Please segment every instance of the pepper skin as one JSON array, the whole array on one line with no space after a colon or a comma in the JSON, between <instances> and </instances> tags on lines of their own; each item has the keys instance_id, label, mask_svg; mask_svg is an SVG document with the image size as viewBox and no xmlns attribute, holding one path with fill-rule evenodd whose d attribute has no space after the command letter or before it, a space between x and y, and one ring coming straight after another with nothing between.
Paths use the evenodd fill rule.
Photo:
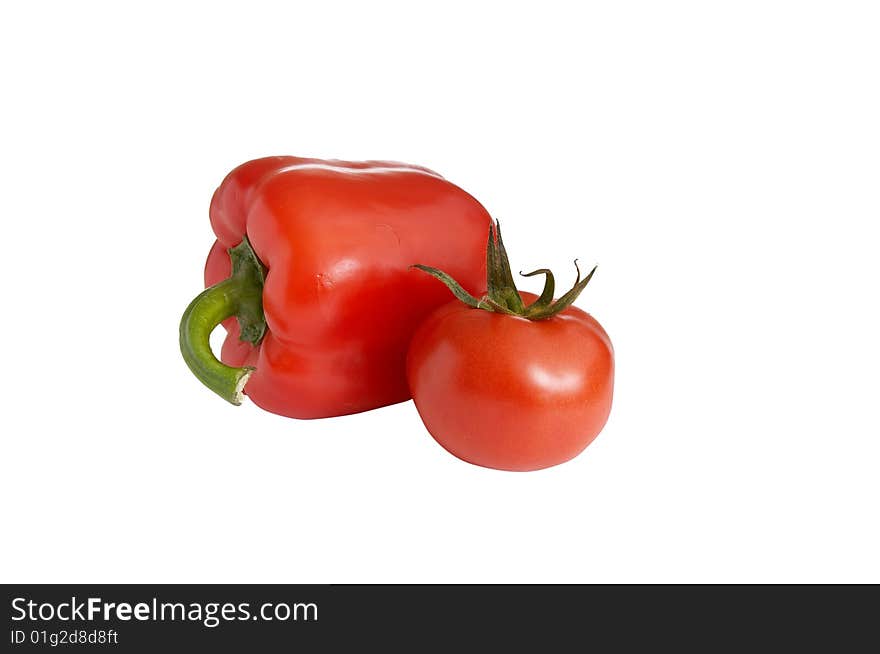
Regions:
<instances>
[{"instance_id":1,"label":"pepper skin","mask_svg":"<svg viewBox=\"0 0 880 654\"><path fill-rule=\"evenodd\" d=\"M484 292L486 275L484 249L491 219L481 204L466 192L426 168L384 161L350 162L272 156L246 163L233 170L214 193L209 214L217 240L207 257L205 284L210 288L230 278L232 268L229 250L248 240L265 272L260 298L267 328L255 344L240 339L240 326L234 314L222 321L228 333L221 352L222 363L235 369L255 368L239 382L254 403L271 412L295 418L316 418L351 414L407 400L410 396L405 375L405 356L413 332L428 314L448 301L448 290L411 266L418 262L451 271L470 292ZM185 345L186 314L181 326L181 349ZM205 318L209 331L217 321ZM195 330L192 315L186 329Z\"/></svg>"}]
</instances>

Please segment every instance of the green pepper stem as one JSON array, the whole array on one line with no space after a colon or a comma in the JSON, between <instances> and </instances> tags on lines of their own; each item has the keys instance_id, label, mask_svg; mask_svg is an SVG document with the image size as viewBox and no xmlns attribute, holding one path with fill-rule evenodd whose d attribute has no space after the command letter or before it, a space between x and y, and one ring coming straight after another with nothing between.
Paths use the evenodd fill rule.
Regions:
<instances>
[{"instance_id":1,"label":"green pepper stem","mask_svg":"<svg viewBox=\"0 0 880 654\"><path fill-rule=\"evenodd\" d=\"M262 292L266 271L251 247L248 239L244 238L239 245L228 250L232 266L232 276L205 290L192 301L181 318L179 339L181 352L186 363L195 376L207 387L234 405L240 405L243 398L243 389L253 371L254 367L233 367L225 365L215 357L210 346L210 335L221 322L229 317L236 316L239 323L241 340L258 345L265 334L266 326L262 308Z\"/></svg>"},{"instance_id":2,"label":"green pepper stem","mask_svg":"<svg viewBox=\"0 0 880 654\"><path fill-rule=\"evenodd\" d=\"M225 365L214 356L210 346L210 336L214 329L224 320L236 314L240 305L241 294L246 290L240 278L231 277L207 289L195 298L184 312L180 326L180 349L186 363L195 376L207 387L236 406L242 403L243 389L254 369L250 367L237 368Z\"/></svg>"}]
</instances>

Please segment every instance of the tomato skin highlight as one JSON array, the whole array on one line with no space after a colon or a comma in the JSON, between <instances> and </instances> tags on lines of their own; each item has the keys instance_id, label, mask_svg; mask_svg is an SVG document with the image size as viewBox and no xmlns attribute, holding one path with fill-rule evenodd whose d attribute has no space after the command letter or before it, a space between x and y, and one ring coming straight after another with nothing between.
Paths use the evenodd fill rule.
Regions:
<instances>
[{"instance_id":1,"label":"tomato skin highlight","mask_svg":"<svg viewBox=\"0 0 880 654\"><path fill-rule=\"evenodd\" d=\"M573 306L554 317L539 321L471 308L455 300L433 312L415 333L407 355L407 377L413 399L425 426L438 443L455 456L476 465L510 471L528 471L551 467L575 457L594 440L607 421L613 397L614 357L612 344L604 329L592 316ZM527 304L536 297L530 293L520 293Z\"/></svg>"}]
</instances>

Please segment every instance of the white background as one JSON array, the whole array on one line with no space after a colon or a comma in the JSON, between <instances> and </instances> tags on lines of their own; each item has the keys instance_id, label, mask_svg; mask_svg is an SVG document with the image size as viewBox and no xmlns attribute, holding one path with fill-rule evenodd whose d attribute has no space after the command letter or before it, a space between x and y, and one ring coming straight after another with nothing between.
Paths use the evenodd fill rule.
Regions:
<instances>
[{"instance_id":1,"label":"white background","mask_svg":"<svg viewBox=\"0 0 880 654\"><path fill-rule=\"evenodd\" d=\"M0 580L48 582L880 582L877 221L880 216L880 22L875 4L842 2L449 3L142 3L4 3L0 19L3 338ZM567 281L573 257L600 268L578 304L600 319L614 340L618 365L615 404L607 428L579 458L551 470L521 474L484 470L452 458L427 435L411 402L345 418L303 422L224 403L192 378L177 351L178 316L201 287L204 258L213 239L206 214L212 191L231 167L269 153L350 159L386 158L428 165L474 194L502 223L516 269L552 266Z\"/></svg>"}]
</instances>

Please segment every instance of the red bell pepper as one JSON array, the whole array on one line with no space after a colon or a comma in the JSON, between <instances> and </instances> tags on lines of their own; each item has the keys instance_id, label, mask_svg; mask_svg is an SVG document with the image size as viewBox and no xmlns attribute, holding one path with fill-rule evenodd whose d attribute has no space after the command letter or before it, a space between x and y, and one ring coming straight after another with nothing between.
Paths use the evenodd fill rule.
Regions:
<instances>
[{"instance_id":1,"label":"red bell pepper","mask_svg":"<svg viewBox=\"0 0 880 654\"><path fill-rule=\"evenodd\" d=\"M472 196L429 169L391 162L347 162L272 156L248 162L233 170L215 191L209 212L217 240L209 254L205 271L206 290L189 305L180 324L180 347L188 366L203 383L229 401L240 405L243 392L265 410L291 417L314 418L350 414L406 400L410 397L405 375L405 356L412 333L427 314L448 300L447 290L411 266L416 263L444 269L477 296L485 290L486 272L484 250L491 221L485 209ZM219 362L210 349L209 335L221 321L228 331Z\"/></svg>"}]
</instances>

